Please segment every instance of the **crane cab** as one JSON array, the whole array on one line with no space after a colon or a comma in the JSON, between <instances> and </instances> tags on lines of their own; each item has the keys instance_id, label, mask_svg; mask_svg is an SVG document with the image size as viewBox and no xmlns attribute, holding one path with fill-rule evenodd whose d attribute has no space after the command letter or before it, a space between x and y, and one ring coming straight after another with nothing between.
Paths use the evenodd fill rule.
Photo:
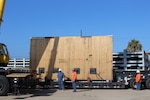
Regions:
<instances>
[{"instance_id":1,"label":"crane cab","mask_svg":"<svg viewBox=\"0 0 150 100\"><path fill-rule=\"evenodd\" d=\"M9 61L9 55L8 50L6 45L2 43L0 43L0 66L2 66L6 67Z\"/></svg>"}]
</instances>

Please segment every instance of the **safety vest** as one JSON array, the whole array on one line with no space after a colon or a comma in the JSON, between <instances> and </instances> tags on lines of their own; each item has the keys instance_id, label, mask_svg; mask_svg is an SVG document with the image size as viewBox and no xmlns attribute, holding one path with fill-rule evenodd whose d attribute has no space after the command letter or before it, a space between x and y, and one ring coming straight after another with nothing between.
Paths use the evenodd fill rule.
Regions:
<instances>
[{"instance_id":1,"label":"safety vest","mask_svg":"<svg viewBox=\"0 0 150 100\"><path fill-rule=\"evenodd\" d=\"M72 81L76 81L77 79L77 74L78 73L74 72L72 74Z\"/></svg>"},{"instance_id":2,"label":"safety vest","mask_svg":"<svg viewBox=\"0 0 150 100\"><path fill-rule=\"evenodd\" d=\"M139 72L137 75L136 73L136 77L135 81L137 82L141 82L141 74Z\"/></svg>"}]
</instances>

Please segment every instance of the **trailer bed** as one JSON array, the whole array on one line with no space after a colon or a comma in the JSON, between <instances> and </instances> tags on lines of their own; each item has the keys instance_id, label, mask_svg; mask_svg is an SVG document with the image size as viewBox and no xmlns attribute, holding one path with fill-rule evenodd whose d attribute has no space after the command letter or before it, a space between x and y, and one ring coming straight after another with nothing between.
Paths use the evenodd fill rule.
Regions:
<instances>
[{"instance_id":1,"label":"trailer bed","mask_svg":"<svg viewBox=\"0 0 150 100\"><path fill-rule=\"evenodd\" d=\"M31 73L11 73L13 74L9 74L5 77L10 78L23 78L31 75L29 74Z\"/></svg>"}]
</instances>

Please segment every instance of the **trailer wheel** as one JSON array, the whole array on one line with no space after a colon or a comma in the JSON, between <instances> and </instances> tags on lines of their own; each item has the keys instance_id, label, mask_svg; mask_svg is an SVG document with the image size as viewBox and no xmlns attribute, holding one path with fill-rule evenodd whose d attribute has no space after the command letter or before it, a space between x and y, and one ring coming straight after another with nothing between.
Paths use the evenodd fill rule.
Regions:
<instances>
[{"instance_id":1,"label":"trailer wheel","mask_svg":"<svg viewBox=\"0 0 150 100\"><path fill-rule=\"evenodd\" d=\"M0 75L0 95L7 95L7 93L9 89L9 85L8 81L6 77L2 75Z\"/></svg>"},{"instance_id":2,"label":"trailer wheel","mask_svg":"<svg viewBox=\"0 0 150 100\"><path fill-rule=\"evenodd\" d=\"M136 84L135 79L131 79L130 82L130 86L132 89L136 89Z\"/></svg>"},{"instance_id":3,"label":"trailer wheel","mask_svg":"<svg viewBox=\"0 0 150 100\"><path fill-rule=\"evenodd\" d=\"M146 88L150 89L150 79L149 79L147 80L146 81Z\"/></svg>"}]
</instances>

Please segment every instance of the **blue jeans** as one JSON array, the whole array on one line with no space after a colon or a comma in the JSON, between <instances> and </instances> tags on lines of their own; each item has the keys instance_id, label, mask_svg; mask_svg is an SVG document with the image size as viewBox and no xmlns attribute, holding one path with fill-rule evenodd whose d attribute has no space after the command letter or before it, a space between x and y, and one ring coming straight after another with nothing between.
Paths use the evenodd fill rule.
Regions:
<instances>
[{"instance_id":1,"label":"blue jeans","mask_svg":"<svg viewBox=\"0 0 150 100\"><path fill-rule=\"evenodd\" d=\"M73 91L76 92L76 82L74 80L72 83Z\"/></svg>"},{"instance_id":2,"label":"blue jeans","mask_svg":"<svg viewBox=\"0 0 150 100\"><path fill-rule=\"evenodd\" d=\"M58 82L59 86L60 91L61 90L64 90L64 84L62 80Z\"/></svg>"},{"instance_id":3,"label":"blue jeans","mask_svg":"<svg viewBox=\"0 0 150 100\"><path fill-rule=\"evenodd\" d=\"M135 89L140 90L141 90L141 82L137 82L136 84L137 88Z\"/></svg>"}]
</instances>

